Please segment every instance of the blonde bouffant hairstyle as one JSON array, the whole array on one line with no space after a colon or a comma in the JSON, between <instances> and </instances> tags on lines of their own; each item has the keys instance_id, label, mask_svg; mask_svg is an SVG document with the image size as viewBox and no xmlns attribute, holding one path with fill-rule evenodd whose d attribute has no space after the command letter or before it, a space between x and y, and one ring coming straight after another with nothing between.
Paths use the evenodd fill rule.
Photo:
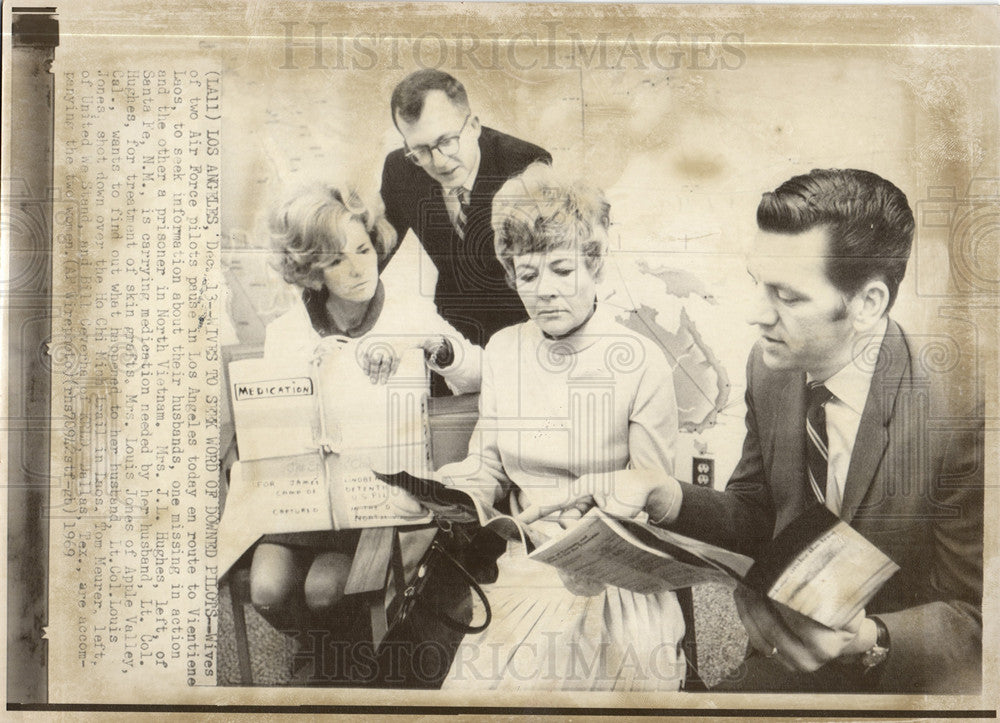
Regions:
<instances>
[{"instance_id":1,"label":"blonde bouffant hairstyle","mask_svg":"<svg viewBox=\"0 0 1000 723\"><path fill-rule=\"evenodd\" d=\"M492 212L495 254L504 268L508 285L514 286L514 257L530 253L544 253L557 248L577 248L583 257L585 265L595 279L600 278L608 246L608 232L610 224L610 205L602 190L580 180L565 178L546 163L536 162L505 183L494 198Z\"/></svg>"},{"instance_id":2,"label":"blonde bouffant hairstyle","mask_svg":"<svg viewBox=\"0 0 1000 723\"><path fill-rule=\"evenodd\" d=\"M274 210L269 221L272 247L276 255L275 266L286 282L305 288L319 288L323 282L323 269L343 252L345 237L345 224L353 219L361 222L367 230L381 267L387 260L396 244L396 233L384 216L380 201L368 208L354 188L346 187L342 188L326 184L315 184L299 188Z\"/></svg>"}]
</instances>

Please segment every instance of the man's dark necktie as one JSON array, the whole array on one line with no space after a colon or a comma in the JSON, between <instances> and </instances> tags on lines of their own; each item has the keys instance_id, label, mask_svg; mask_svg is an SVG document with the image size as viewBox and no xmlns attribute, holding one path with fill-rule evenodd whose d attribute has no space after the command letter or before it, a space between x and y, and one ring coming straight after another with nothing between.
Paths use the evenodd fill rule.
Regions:
<instances>
[{"instance_id":1,"label":"man's dark necktie","mask_svg":"<svg viewBox=\"0 0 1000 723\"><path fill-rule=\"evenodd\" d=\"M834 395L821 383L816 382L808 384L807 395L806 428L806 460L810 485L819 503L825 506L826 502L827 475L829 454L826 427L825 405Z\"/></svg>"}]
</instances>

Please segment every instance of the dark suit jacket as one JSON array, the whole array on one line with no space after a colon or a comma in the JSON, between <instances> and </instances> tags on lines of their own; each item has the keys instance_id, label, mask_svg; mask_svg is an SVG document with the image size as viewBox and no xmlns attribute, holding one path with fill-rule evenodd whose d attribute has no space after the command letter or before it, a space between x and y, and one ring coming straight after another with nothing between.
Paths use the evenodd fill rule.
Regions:
<instances>
[{"instance_id":1,"label":"dark suit jacket","mask_svg":"<svg viewBox=\"0 0 1000 723\"><path fill-rule=\"evenodd\" d=\"M834 661L812 675L792 676L773 660L750 657L735 686L747 689L821 690L874 688L880 691L962 692L979 689L982 639L983 454L981 414L958 419L929 414L931 382L913 357L910 343L897 324L890 320L858 431L846 482L841 517L900 564L901 569L875 596L865 610L882 618L890 633L890 655L879 675L851 680L852 669ZM753 555L755 550L815 502L805 478L805 374L768 369L755 347L747 365L746 420L747 432L741 459L724 492L683 484L683 505L674 530Z\"/></svg>"},{"instance_id":2,"label":"dark suit jacket","mask_svg":"<svg viewBox=\"0 0 1000 723\"><path fill-rule=\"evenodd\" d=\"M464 240L455 232L445 207L441 186L422 169L406 160L400 148L387 155L383 170L381 192L386 209L386 217L401 238L411 227L439 271L435 299L440 314L474 343L484 345L497 330L528 319L516 293L506 285L502 267L495 257L491 224L491 204L500 186L536 160L551 162L551 155L542 148L486 127L482 127L479 142L481 157L478 173L472 190Z\"/></svg>"}]
</instances>

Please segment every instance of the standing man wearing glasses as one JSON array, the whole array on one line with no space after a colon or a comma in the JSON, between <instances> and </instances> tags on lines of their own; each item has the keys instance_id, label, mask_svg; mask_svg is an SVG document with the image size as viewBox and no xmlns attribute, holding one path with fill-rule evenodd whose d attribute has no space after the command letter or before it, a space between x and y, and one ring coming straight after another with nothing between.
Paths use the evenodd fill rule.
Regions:
<instances>
[{"instance_id":1,"label":"standing man wearing glasses","mask_svg":"<svg viewBox=\"0 0 1000 723\"><path fill-rule=\"evenodd\" d=\"M503 183L535 161L551 162L551 154L539 147L481 125L477 116L472 113L464 87L456 78L440 70L424 69L410 74L395 88L391 100L391 115L405 145L389 154L384 165L381 190L387 217L401 239L412 228L439 271L434 300L441 316L476 344L484 345L497 330L528 319L517 294L507 286L502 267L494 255L491 207L495 194Z\"/></svg>"}]
</instances>

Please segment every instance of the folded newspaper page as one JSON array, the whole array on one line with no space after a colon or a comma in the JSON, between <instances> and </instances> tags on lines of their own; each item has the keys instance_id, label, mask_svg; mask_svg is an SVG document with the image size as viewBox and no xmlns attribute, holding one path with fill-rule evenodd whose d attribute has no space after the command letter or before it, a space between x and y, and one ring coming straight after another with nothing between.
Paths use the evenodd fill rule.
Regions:
<instances>
[{"instance_id":1,"label":"folded newspaper page","mask_svg":"<svg viewBox=\"0 0 1000 723\"><path fill-rule=\"evenodd\" d=\"M788 526L758 554L755 559L633 519L615 517L594 506L564 533L536 545L529 525L485 506L474 496L431 479L420 479L404 472L392 475L378 474L380 479L413 495L438 515L447 518L475 519L483 526L504 537L523 542L531 559L552 565L568 573L645 594L688 587L709 582L743 583L776 602L831 628L840 628L855 617L888 579L899 569L885 554L825 508L817 505Z\"/></svg>"}]
</instances>

